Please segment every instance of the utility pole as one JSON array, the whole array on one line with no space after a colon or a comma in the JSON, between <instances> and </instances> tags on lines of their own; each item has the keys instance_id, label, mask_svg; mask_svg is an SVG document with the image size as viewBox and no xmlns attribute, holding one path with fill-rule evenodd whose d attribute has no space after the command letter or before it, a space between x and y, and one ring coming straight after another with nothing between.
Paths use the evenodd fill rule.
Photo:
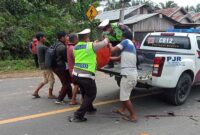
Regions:
<instances>
[{"instance_id":1,"label":"utility pole","mask_svg":"<svg viewBox=\"0 0 200 135\"><path fill-rule=\"evenodd\" d=\"M119 22L122 23L124 22L124 13L125 7L125 3L132 1L130 0L120 0L121 6L120 13Z\"/></svg>"},{"instance_id":2,"label":"utility pole","mask_svg":"<svg viewBox=\"0 0 200 135\"><path fill-rule=\"evenodd\" d=\"M125 4L124 0L120 0L121 6L120 13L119 22L122 23L124 22L124 10Z\"/></svg>"}]
</instances>

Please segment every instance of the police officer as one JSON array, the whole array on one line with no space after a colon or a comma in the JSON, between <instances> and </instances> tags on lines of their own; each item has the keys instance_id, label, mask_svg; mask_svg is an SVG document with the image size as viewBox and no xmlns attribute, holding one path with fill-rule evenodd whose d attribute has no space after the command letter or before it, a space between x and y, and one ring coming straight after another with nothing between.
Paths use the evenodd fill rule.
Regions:
<instances>
[{"instance_id":1,"label":"police officer","mask_svg":"<svg viewBox=\"0 0 200 135\"><path fill-rule=\"evenodd\" d=\"M87 112L88 112L92 113L97 111L93 106L93 101L95 100L97 91L95 80L96 64L97 66L96 57L96 51L108 45L108 40L106 37L103 41L99 42L88 42L90 41L89 37L90 31L90 29L86 29L78 33L79 39L79 41L74 48L74 52L73 50L75 60L75 64L74 68L73 73L75 79L75 83L79 85L81 92L83 96L83 101L79 109L75 112L73 117L69 117L69 121L72 122L81 122L86 121L88 120L84 117L86 113Z\"/></svg>"}]
</instances>

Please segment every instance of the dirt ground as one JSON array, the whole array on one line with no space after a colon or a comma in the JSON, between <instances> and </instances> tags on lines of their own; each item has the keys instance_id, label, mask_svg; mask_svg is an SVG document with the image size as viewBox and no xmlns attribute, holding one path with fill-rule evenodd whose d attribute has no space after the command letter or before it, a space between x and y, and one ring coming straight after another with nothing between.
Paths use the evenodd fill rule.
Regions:
<instances>
[{"instance_id":1,"label":"dirt ground","mask_svg":"<svg viewBox=\"0 0 200 135\"><path fill-rule=\"evenodd\" d=\"M37 77L41 76L40 72L42 71L38 70L31 70L29 71L15 71L3 73L0 73L0 79L10 78L14 78L29 77Z\"/></svg>"}]
</instances>

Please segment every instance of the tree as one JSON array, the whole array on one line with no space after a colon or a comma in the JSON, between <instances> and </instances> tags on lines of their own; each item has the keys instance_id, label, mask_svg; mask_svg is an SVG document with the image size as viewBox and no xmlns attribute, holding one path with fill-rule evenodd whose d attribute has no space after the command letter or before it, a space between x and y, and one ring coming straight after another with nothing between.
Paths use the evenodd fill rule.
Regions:
<instances>
[{"instance_id":1,"label":"tree","mask_svg":"<svg viewBox=\"0 0 200 135\"><path fill-rule=\"evenodd\" d=\"M108 2L106 6L108 6L103 10L106 11L118 9L122 8L121 7L121 2L120 1L112 0L108 0ZM129 7L132 5L128 2L125 2L125 7Z\"/></svg>"},{"instance_id":2,"label":"tree","mask_svg":"<svg viewBox=\"0 0 200 135\"><path fill-rule=\"evenodd\" d=\"M155 3L150 0L132 0L132 6L143 4L148 6L152 8L153 9L158 9L159 8L158 4Z\"/></svg>"},{"instance_id":3,"label":"tree","mask_svg":"<svg viewBox=\"0 0 200 135\"><path fill-rule=\"evenodd\" d=\"M195 5L197 6L193 6L189 7L189 11L192 12L196 13L200 12L200 4Z\"/></svg>"},{"instance_id":4,"label":"tree","mask_svg":"<svg viewBox=\"0 0 200 135\"><path fill-rule=\"evenodd\" d=\"M0 59L8 56L12 58L23 58L28 57L29 53L27 48L28 44L34 35L39 31L45 32L47 39L47 45L51 45L55 42L56 34L59 31L64 30L71 33L71 32L75 33L83 29L88 27L92 29L93 37L95 37L98 21L89 22L85 15L86 12L90 4L95 4L93 5L98 6L98 2L93 3L93 0L86 0L88 1L81 0L77 0L76 3L71 0L12 0L0 0Z\"/></svg>"},{"instance_id":5,"label":"tree","mask_svg":"<svg viewBox=\"0 0 200 135\"><path fill-rule=\"evenodd\" d=\"M132 4L133 6L136 5L144 4L149 6L153 6L153 2L149 0L132 0Z\"/></svg>"},{"instance_id":6,"label":"tree","mask_svg":"<svg viewBox=\"0 0 200 135\"><path fill-rule=\"evenodd\" d=\"M162 2L158 4L161 6L159 7L163 9L177 7L178 5L173 1L168 1L164 3L162 3Z\"/></svg>"},{"instance_id":7,"label":"tree","mask_svg":"<svg viewBox=\"0 0 200 135\"><path fill-rule=\"evenodd\" d=\"M121 7L120 2L116 2L116 0L111 0L113 1L109 0L108 1L106 6L108 6L103 10L106 11L118 9Z\"/></svg>"}]
</instances>

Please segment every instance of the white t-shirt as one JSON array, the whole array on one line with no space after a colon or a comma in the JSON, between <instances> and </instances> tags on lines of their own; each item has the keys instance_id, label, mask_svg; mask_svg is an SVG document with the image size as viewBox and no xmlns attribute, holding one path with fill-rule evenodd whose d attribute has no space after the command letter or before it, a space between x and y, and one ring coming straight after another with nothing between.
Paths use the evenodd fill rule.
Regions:
<instances>
[{"instance_id":1,"label":"white t-shirt","mask_svg":"<svg viewBox=\"0 0 200 135\"><path fill-rule=\"evenodd\" d=\"M136 50L134 45L132 41L128 39L124 39L126 40L121 41L121 43L117 45L118 49L119 47L121 51L121 75L135 75L133 76L137 75L137 69L136 64L137 60L136 55Z\"/></svg>"}]
</instances>

